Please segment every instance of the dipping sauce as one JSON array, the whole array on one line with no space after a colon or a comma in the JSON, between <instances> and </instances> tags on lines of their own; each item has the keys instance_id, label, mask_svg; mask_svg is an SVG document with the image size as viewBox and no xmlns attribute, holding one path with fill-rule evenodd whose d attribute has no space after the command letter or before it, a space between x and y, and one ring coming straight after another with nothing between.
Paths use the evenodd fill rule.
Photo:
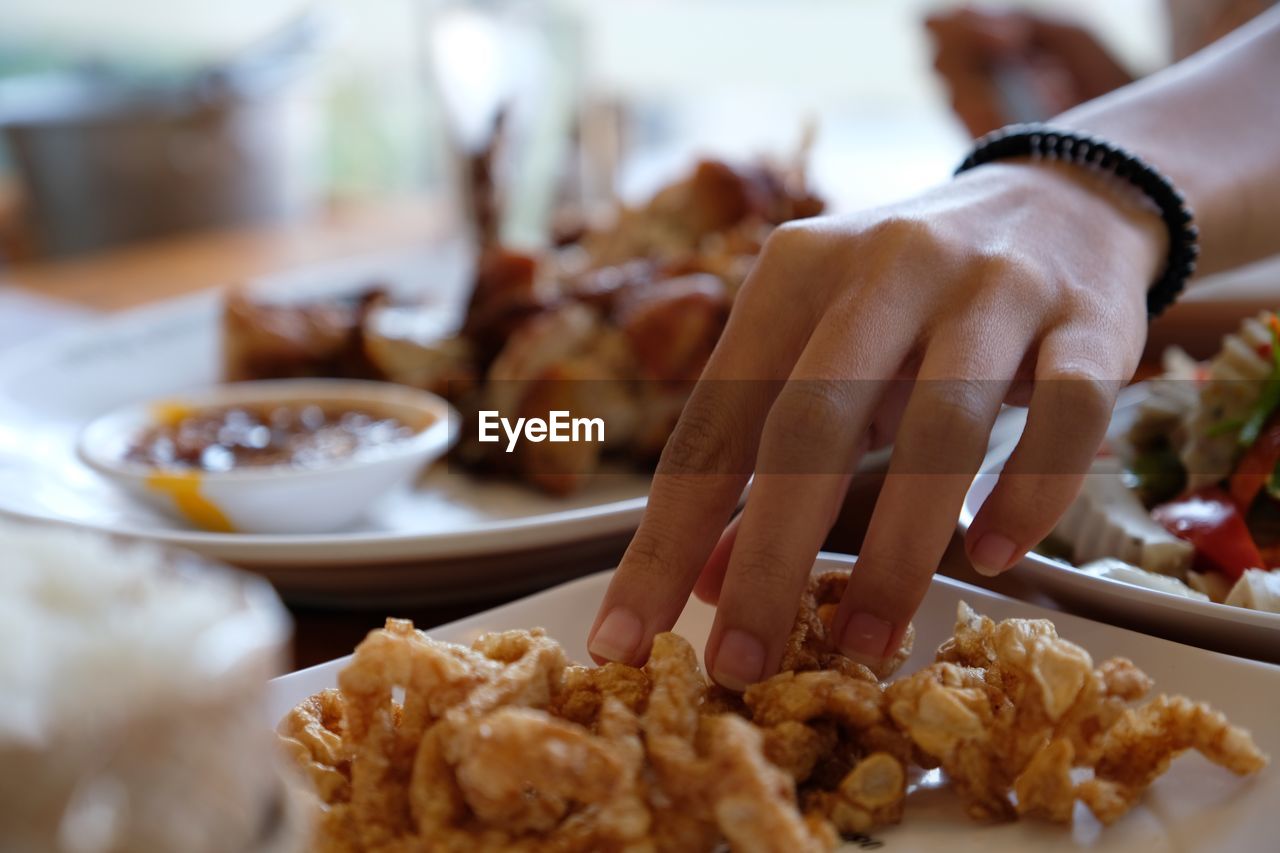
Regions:
<instances>
[{"instance_id":1,"label":"dipping sauce","mask_svg":"<svg viewBox=\"0 0 1280 853\"><path fill-rule=\"evenodd\" d=\"M313 468L348 459L357 454L414 436L418 430L397 419L375 411L329 403L265 403L165 412L161 423L144 431L130 446L125 455L126 461L164 469L222 472L240 468L278 466Z\"/></svg>"}]
</instances>

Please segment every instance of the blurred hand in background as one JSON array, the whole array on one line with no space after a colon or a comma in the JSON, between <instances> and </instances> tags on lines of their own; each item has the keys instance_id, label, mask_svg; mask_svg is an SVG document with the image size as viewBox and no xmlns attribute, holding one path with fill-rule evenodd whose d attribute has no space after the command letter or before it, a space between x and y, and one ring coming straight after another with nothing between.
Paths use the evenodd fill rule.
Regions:
<instances>
[{"instance_id":1,"label":"blurred hand in background","mask_svg":"<svg viewBox=\"0 0 1280 853\"><path fill-rule=\"evenodd\" d=\"M935 67L947 85L954 111L975 138L1011 122L1043 120L1133 81L1132 76L1089 30L1064 20L1018 11L1003 11L967 6L931 15L925 23L934 45Z\"/></svg>"}]
</instances>

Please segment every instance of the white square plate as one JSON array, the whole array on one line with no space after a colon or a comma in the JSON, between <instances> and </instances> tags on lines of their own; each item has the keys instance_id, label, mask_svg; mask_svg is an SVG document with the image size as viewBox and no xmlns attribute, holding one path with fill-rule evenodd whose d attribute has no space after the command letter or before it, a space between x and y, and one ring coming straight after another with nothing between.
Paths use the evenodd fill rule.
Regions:
<instances>
[{"instance_id":1,"label":"white square plate","mask_svg":"<svg viewBox=\"0 0 1280 853\"><path fill-rule=\"evenodd\" d=\"M1116 825L1103 829L1081 805L1077 805L1075 825L1069 829L1031 819L1004 825L979 825L965 816L952 792L942 789L919 789L909 795L903 825L878 831L861 845L845 844L844 850L953 851L1097 850L1102 851L1256 851L1277 849L1280 832L1280 767L1273 765L1254 778L1241 779L1194 754L1185 754L1153 785L1140 805ZM937 576L916 617L917 643L903 672L911 672L932 661L935 647L951 636L957 604L961 599L996 620L1010 617L1053 618L1062 636L1085 647L1097 661L1116 655L1129 657L1156 680L1156 690L1210 702L1238 725L1250 729L1261 749L1280 760L1280 667L1222 655L1036 607L953 580ZM573 660L588 661L584 639L609 579L609 572L583 578L484 613L427 631L433 638L466 643L485 631L541 626L562 643ZM273 723L295 704L315 692L333 686L345 660L338 660L276 679L272 684L270 711ZM701 650L711 625L712 608L693 600L683 613L675 629ZM850 558L821 555L816 569L847 568L855 562Z\"/></svg>"}]
</instances>

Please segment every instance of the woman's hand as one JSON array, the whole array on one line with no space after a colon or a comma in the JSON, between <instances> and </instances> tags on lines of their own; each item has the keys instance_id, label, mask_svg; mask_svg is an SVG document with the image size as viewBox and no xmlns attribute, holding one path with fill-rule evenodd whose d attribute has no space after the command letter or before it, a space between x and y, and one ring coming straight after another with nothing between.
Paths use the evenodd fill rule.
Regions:
<instances>
[{"instance_id":1,"label":"woman's hand","mask_svg":"<svg viewBox=\"0 0 1280 853\"><path fill-rule=\"evenodd\" d=\"M1005 570L1048 533L1073 498L1105 432L1118 389L1137 367L1146 329L1145 291L1163 261L1164 226L1128 193L1077 167L997 163L979 168L910 202L847 217L816 218L777 229L737 298L729 323L661 458L646 513L601 606L588 644L595 659L637 663L646 658L653 634L671 628L692 590L719 605L705 654L708 670L719 684L737 690L776 671L807 575L841 505L851 472L868 446L896 440L891 465L856 568L833 625L842 649L856 659L875 663L896 649L952 534L963 497L986 451L988 433L1004 399L1029 395L1029 425L965 543L972 560L986 574ZM753 470L755 480L739 524L722 533Z\"/></svg>"}]
</instances>

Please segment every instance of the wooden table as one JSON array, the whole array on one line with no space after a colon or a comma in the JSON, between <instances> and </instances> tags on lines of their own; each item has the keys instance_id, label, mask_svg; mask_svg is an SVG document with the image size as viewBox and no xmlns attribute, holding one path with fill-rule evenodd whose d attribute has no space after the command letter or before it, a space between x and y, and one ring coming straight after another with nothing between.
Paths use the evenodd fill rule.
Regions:
<instances>
[{"instance_id":1,"label":"wooden table","mask_svg":"<svg viewBox=\"0 0 1280 853\"><path fill-rule=\"evenodd\" d=\"M335 209L313 222L288 227L251 229L199 235L138 246L80 260L23 266L0 271L4 286L71 305L106 312L119 311L203 289L360 254L397 251L443 238L452 223L441 206L417 198ZM306 667L345 654L388 614L410 618L421 627L434 626L494 606L504 599L480 599L463 604L400 609L396 613L292 607L296 627L295 662ZM1243 314L1277 298L1272 278L1263 276L1255 280L1204 289L1177 307L1152 330L1152 351L1157 352L1170 340L1191 341L1193 350L1202 354ZM827 544L829 549L856 554L882 479L880 473L857 477L836 530ZM1019 580L1016 573L992 580L977 575L971 568L956 537L939 566L943 574L1053 608L1052 602Z\"/></svg>"}]
</instances>

